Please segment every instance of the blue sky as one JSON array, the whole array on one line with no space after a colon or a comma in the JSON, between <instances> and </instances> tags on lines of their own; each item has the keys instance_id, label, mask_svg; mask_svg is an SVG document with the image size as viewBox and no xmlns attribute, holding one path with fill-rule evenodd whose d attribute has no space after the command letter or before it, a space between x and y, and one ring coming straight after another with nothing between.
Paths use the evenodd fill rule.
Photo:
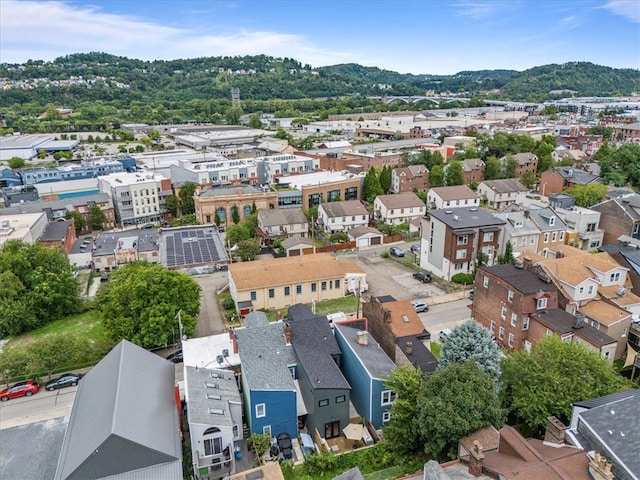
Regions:
<instances>
[{"instance_id":1,"label":"blue sky","mask_svg":"<svg viewBox=\"0 0 640 480\"><path fill-rule=\"evenodd\" d=\"M640 0L419 0L407 1L323 0L245 0L227 1L205 0L64 0L57 1L0 0L0 62L17 63L32 59L50 60L69 53L99 51L146 60L228 55L265 54L280 57L291 57L315 67L350 62L408 73L452 74L463 70L508 69L522 70L539 65L572 61L589 61L606 66L640 68Z\"/></svg>"}]
</instances>

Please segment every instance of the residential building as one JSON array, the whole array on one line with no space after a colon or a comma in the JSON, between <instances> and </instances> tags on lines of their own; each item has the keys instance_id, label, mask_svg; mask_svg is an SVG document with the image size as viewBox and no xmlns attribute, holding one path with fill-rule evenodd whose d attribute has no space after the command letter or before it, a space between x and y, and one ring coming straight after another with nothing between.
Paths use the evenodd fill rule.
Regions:
<instances>
[{"instance_id":1,"label":"residential building","mask_svg":"<svg viewBox=\"0 0 640 480\"><path fill-rule=\"evenodd\" d=\"M298 433L298 418L306 414L303 402L291 370L296 369L296 360L290 343L285 341L284 330L285 325L281 322L270 323L263 312L253 311L245 319L246 328L234 328L231 335L235 335L241 360L241 374L245 416L250 432L275 436L284 432L295 438Z\"/></svg>"},{"instance_id":2,"label":"residential building","mask_svg":"<svg viewBox=\"0 0 640 480\"><path fill-rule=\"evenodd\" d=\"M341 436L343 430L349 423L349 408L351 387L340 370L342 352L332 331L326 316L313 314L307 305L298 304L289 307L287 322L285 326L285 340L291 343L298 364L294 371L294 378L298 381L307 414L304 424L308 432L318 432L325 440Z\"/></svg>"},{"instance_id":3,"label":"residential building","mask_svg":"<svg viewBox=\"0 0 640 480\"><path fill-rule=\"evenodd\" d=\"M252 262L232 263L229 267L229 290L235 302L250 301L255 309L282 309L298 303L310 304L313 300L318 301L345 297L349 292L351 279L356 279L366 291L366 274L354 262L347 260L340 260L326 253L321 254L297 256Z\"/></svg>"},{"instance_id":4,"label":"residential building","mask_svg":"<svg viewBox=\"0 0 640 480\"><path fill-rule=\"evenodd\" d=\"M39 244L47 248L58 249L68 255L70 252L76 240L76 234L75 225L73 220L67 220L61 219L54 222L49 222L47 226L38 241Z\"/></svg>"},{"instance_id":5,"label":"residential building","mask_svg":"<svg viewBox=\"0 0 640 480\"><path fill-rule=\"evenodd\" d=\"M418 196L413 193L402 193L404 194L378 195L374 201L374 213L376 221L386 223L390 225L399 225L410 222L424 216L426 212L426 205Z\"/></svg>"},{"instance_id":6,"label":"residential building","mask_svg":"<svg viewBox=\"0 0 640 480\"><path fill-rule=\"evenodd\" d=\"M337 201L325 203L321 203L318 208L318 223L325 232L329 234L337 232L343 232L356 227L364 226L368 226L369 222L369 213L360 200L351 200L347 201Z\"/></svg>"},{"instance_id":7,"label":"residential building","mask_svg":"<svg viewBox=\"0 0 640 480\"><path fill-rule=\"evenodd\" d=\"M574 206L569 209L555 208L555 211L558 215L565 223L569 229L566 236L565 241L568 245L584 250L592 251L600 247L603 243L605 231L599 227L601 215L600 212L582 207Z\"/></svg>"},{"instance_id":8,"label":"residential building","mask_svg":"<svg viewBox=\"0 0 640 480\"><path fill-rule=\"evenodd\" d=\"M82 478L130 478L134 476L149 478L182 479L182 447L179 416L179 406L175 399L175 366L161 357L127 341L123 340L84 376L78 387L61 450L55 480Z\"/></svg>"},{"instance_id":9,"label":"residential building","mask_svg":"<svg viewBox=\"0 0 640 480\"><path fill-rule=\"evenodd\" d=\"M466 185L461 185L457 186L432 187L427 193L427 204L430 209L438 209L464 207L478 207L480 203L480 196Z\"/></svg>"},{"instance_id":10,"label":"residential building","mask_svg":"<svg viewBox=\"0 0 640 480\"><path fill-rule=\"evenodd\" d=\"M540 175L540 179L538 185L538 192L543 195L550 195L554 193L559 193L566 189L576 185L586 185L592 183L598 183L600 180L599 176L584 171L579 169L575 169L571 167L554 167L547 170Z\"/></svg>"},{"instance_id":11,"label":"residential building","mask_svg":"<svg viewBox=\"0 0 640 480\"><path fill-rule=\"evenodd\" d=\"M272 210L278 208L278 197L277 193L268 189L261 189L250 185L240 184L232 186L224 187L204 188L196 190L194 198L196 220L202 224L213 224L218 219L221 225L228 225L233 224L232 219L234 208L237 210L240 221L243 220L255 210Z\"/></svg>"},{"instance_id":12,"label":"residential building","mask_svg":"<svg viewBox=\"0 0 640 480\"><path fill-rule=\"evenodd\" d=\"M123 226L137 225L161 221L166 218L165 200L167 196L173 194L170 180L160 175L151 173L125 173L110 174L98 177L98 184L101 192L108 195L115 209L116 222Z\"/></svg>"},{"instance_id":13,"label":"residential building","mask_svg":"<svg viewBox=\"0 0 640 480\"><path fill-rule=\"evenodd\" d=\"M536 252L540 255L552 257L561 255L565 244L565 238L568 228L564 222L556 213L553 209L549 208L528 208L529 217L536 225L540 230L540 234Z\"/></svg>"},{"instance_id":14,"label":"residential building","mask_svg":"<svg viewBox=\"0 0 640 480\"><path fill-rule=\"evenodd\" d=\"M358 151L345 151L342 155L348 162L360 165L365 172L367 172L372 168L381 169L386 166L395 167L403 163L403 153L400 151L374 151L368 148L367 149ZM365 129L358 129L355 136L361 136L360 133Z\"/></svg>"},{"instance_id":15,"label":"residential building","mask_svg":"<svg viewBox=\"0 0 640 480\"><path fill-rule=\"evenodd\" d=\"M523 252L538 248L541 232L538 227L530 218L528 210L510 210L506 212L496 213L495 216L505 221L506 223L504 228L505 236L500 248L499 254L504 254L507 242L511 242L513 255L517 259Z\"/></svg>"},{"instance_id":16,"label":"residential building","mask_svg":"<svg viewBox=\"0 0 640 480\"><path fill-rule=\"evenodd\" d=\"M465 185L469 185L473 183L478 183L484 179L484 174L486 167L485 162L478 158L474 158L472 159L463 159L462 164L464 180Z\"/></svg>"},{"instance_id":17,"label":"residential building","mask_svg":"<svg viewBox=\"0 0 640 480\"><path fill-rule=\"evenodd\" d=\"M616 140L620 140L625 143L640 143L640 122L633 122L635 123L621 124L615 125L614 129L614 137Z\"/></svg>"},{"instance_id":18,"label":"residential building","mask_svg":"<svg viewBox=\"0 0 640 480\"><path fill-rule=\"evenodd\" d=\"M585 152L581 150L575 149L571 149L561 146L555 149L552 153L552 158L555 163L560 162L564 160L568 160L574 162L581 162L585 160L586 156Z\"/></svg>"},{"instance_id":19,"label":"residential building","mask_svg":"<svg viewBox=\"0 0 640 480\"><path fill-rule=\"evenodd\" d=\"M392 169L392 179L391 192L395 194L413 192L415 189L425 191L429 188L429 171L425 165L410 165L406 167L400 167Z\"/></svg>"},{"instance_id":20,"label":"residential building","mask_svg":"<svg viewBox=\"0 0 640 480\"><path fill-rule=\"evenodd\" d=\"M304 237L308 235L309 229L309 223L302 209L291 208L292 209L262 210L258 211L258 233L264 245L271 245L275 239L287 239L295 236L300 237Z\"/></svg>"},{"instance_id":21,"label":"residential building","mask_svg":"<svg viewBox=\"0 0 640 480\"><path fill-rule=\"evenodd\" d=\"M187 418L189 426L189 437L191 448L193 471L197 479L208 480L222 479L236 472L234 449L237 442L243 439L242 401L234 373L228 370L211 369L186 366L184 370L185 376L185 400L187 407Z\"/></svg>"},{"instance_id":22,"label":"residential building","mask_svg":"<svg viewBox=\"0 0 640 480\"><path fill-rule=\"evenodd\" d=\"M490 266L495 264L504 232L505 221L493 215L486 209L474 207L470 208L435 209L430 211L430 222L422 237L427 239L428 247L426 254L421 255L420 262L420 267L432 272L448 281L457 273L469 273L473 271L478 252L482 252L486 258L486 264Z\"/></svg>"},{"instance_id":23,"label":"residential building","mask_svg":"<svg viewBox=\"0 0 640 480\"><path fill-rule=\"evenodd\" d=\"M291 175L306 174L312 173L320 170L320 162L318 159L299 155L286 154L254 158L258 168L258 176L260 184L272 184L277 182L279 178Z\"/></svg>"},{"instance_id":24,"label":"residential building","mask_svg":"<svg viewBox=\"0 0 640 480\"><path fill-rule=\"evenodd\" d=\"M335 337L342 352L341 369L350 385L352 385L351 400L358 413L369 421L376 429L380 429L390 421L393 402L396 394L385 386L385 379L396 365L388 356L366 329L366 320L362 319L354 322L335 322Z\"/></svg>"},{"instance_id":25,"label":"residential building","mask_svg":"<svg viewBox=\"0 0 640 480\"><path fill-rule=\"evenodd\" d=\"M514 178L509 179L487 180L482 181L478 186L477 193L484 202L491 208L498 210L502 210L508 206L516 202L518 195L522 195L527 193L528 189L521 184L518 180Z\"/></svg>"},{"instance_id":26,"label":"residential building","mask_svg":"<svg viewBox=\"0 0 640 480\"><path fill-rule=\"evenodd\" d=\"M635 194L622 198L611 198L593 206L590 209L600 213L600 227L604 232L602 243L608 243L617 244L619 236L628 236L635 239L640 239L640 195Z\"/></svg>"},{"instance_id":27,"label":"residential building","mask_svg":"<svg viewBox=\"0 0 640 480\"><path fill-rule=\"evenodd\" d=\"M373 227L365 226L360 226L358 227L354 227L347 231L348 239L350 241L356 242L356 248L362 248L379 245L382 245L384 241L384 237L382 233Z\"/></svg>"},{"instance_id":28,"label":"residential building","mask_svg":"<svg viewBox=\"0 0 640 480\"><path fill-rule=\"evenodd\" d=\"M392 361L398 365L411 365L422 370L425 374L432 373L438 367L438 362L430 351L430 333L426 331L420 318L413 308L409 300L396 300L392 297L372 297L363 306L363 316L368 320L368 330Z\"/></svg>"},{"instance_id":29,"label":"residential building","mask_svg":"<svg viewBox=\"0 0 640 480\"><path fill-rule=\"evenodd\" d=\"M215 158L204 161L198 159L186 158L177 160L177 165L170 165L170 174L173 184L193 183L199 185L224 186L239 184L247 184L256 185L260 183L260 179L258 173L259 166L255 159L250 158L246 159L228 159L219 155L219 158Z\"/></svg>"},{"instance_id":30,"label":"residential building","mask_svg":"<svg viewBox=\"0 0 640 480\"><path fill-rule=\"evenodd\" d=\"M0 189L0 196L5 207L9 207L21 204L25 202L34 202L39 200L39 194L37 189L33 186L17 185L12 186L7 186Z\"/></svg>"},{"instance_id":31,"label":"residential building","mask_svg":"<svg viewBox=\"0 0 640 480\"><path fill-rule=\"evenodd\" d=\"M537 156L530 152L524 152L505 156L500 158L500 162L504 165L506 165L510 157L516 160L517 163L515 168L514 177L518 178L522 176L525 172L530 172L535 174L537 170L538 160Z\"/></svg>"},{"instance_id":32,"label":"residential building","mask_svg":"<svg viewBox=\"0 0 640 480\"><path fill-rule=\"evenodd\" d=\"M233 372L238 377L240 370L240 357L238 349L238 344L236 336L231 329L229 332L202 337L189 338L182 340L183 360L184 367L194 367L197 369L202 369L207 368L220 370L221 369Z\"/></svg>"},{"instance_id":33,"label":"residential building","mask_svg":"<svg viewBox=\"0 0 640 480\"><path fill-rule=\"evenodd\" d=\"M360 198L361 187L364 176L342 171L338 172L332 171L322 171L314 173L291 175L278 178L274 186L277 190L279 208L300 207L305 210L325 202L356 200Z\"/></svg>"},{"instance_id":34,"label":"residential building","mask_svg":"<svg viewBox=\"0 0 640 480\"><path fill-rule=\"evenodd\" d=\"M600 466L600 473L611 474L610 478L618 480L638 480L640 476L640 456L636 455L640 448L640 431L637 427L638 410L640 412L640 390L635 389L630 390L588 400L573 403L570 427L570 432L583 450L597 452L594 459ZM608 478L604 476L593 476L590 478Z\"/></svg>"},{"instance_id":35,"label":"residential building","mask_svg":"<svg viewBox=\"0 0 640 480\"><path fill-rule=\"evenodd\" d=\"M95 247L92 254L93 264L96 271L109 271L139 260L143 260L152 263L160 263L159 249L160 250L158 229L139 229L137 230L128 230L117 232L101 232L95 240Z\"/></svg>"}]
</instances>

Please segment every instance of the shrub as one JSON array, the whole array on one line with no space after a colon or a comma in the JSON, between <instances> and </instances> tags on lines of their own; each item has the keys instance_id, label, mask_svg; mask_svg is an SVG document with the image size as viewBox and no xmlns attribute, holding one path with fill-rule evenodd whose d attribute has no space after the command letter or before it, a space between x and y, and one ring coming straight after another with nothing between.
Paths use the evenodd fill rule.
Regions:
<instances>
[{"instance_id":1,"label":"shrub","mask_svg":"<svg viewBox=\"0 0 640 480\"><path fill-rule=\"evenodd\" d=\"M227 310L234 309L235 307L235 303L232 297L224 297L221 302L222 307Z\"/></svg>"},{"instance_id":2,"label":"shrub","mask_svg":"<svg viewBox=\"0 0 640 480\"><path fill-rule=\"evenodd\" d=\"M473 274L465 273L459 273L454 275L451 279L452 282L459 284L472 284L474 279Z\"/></svg>"}]
</instances>

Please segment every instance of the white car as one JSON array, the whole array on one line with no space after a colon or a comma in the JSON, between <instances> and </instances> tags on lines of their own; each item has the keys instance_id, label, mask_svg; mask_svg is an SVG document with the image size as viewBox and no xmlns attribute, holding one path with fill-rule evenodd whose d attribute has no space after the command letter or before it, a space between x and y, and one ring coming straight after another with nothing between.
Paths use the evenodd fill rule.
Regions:
<instances>
[{"instance_id":1,"label":"white car","mask_svg":"<svg viewBox=\"0 0 640 480\"><path fill-rule=\"evenodd\" d=\"M445 341L448 336L452 333L452 330L450 329L445 329L440 332L439 337L441 343Z\"/></svg>"},{"instance_id":2,"label":"white car","mask_svg":"<svg viewBox=\"0 0 640 480\"><path fill-rule=\"evenodd\" d=\"M413 300L411 303L416 313L426 312L430 309L427 303L423 301Z\"/></svg>"}]
</instances>

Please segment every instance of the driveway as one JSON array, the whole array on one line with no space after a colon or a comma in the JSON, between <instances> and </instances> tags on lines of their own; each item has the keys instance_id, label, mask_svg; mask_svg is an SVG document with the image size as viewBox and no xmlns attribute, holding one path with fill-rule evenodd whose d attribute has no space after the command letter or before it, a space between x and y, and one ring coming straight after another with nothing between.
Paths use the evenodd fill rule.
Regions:
<instances>
[{"instance_id":1,"label":"driveway","mask_svg":"<svg viewBox=\"0 0 640 480\"><path fill-rule=\"evenodd\" d=\"M221 309L220 309L217 298L217 292L228 284L228 271L221 271L211 274L195 275L194 278L200 286L202 290L201 295L201 305L200 312L194 335L196 337L202 337L222 333L225 331L225 327Z\"/></svg>"}]
</instances>

